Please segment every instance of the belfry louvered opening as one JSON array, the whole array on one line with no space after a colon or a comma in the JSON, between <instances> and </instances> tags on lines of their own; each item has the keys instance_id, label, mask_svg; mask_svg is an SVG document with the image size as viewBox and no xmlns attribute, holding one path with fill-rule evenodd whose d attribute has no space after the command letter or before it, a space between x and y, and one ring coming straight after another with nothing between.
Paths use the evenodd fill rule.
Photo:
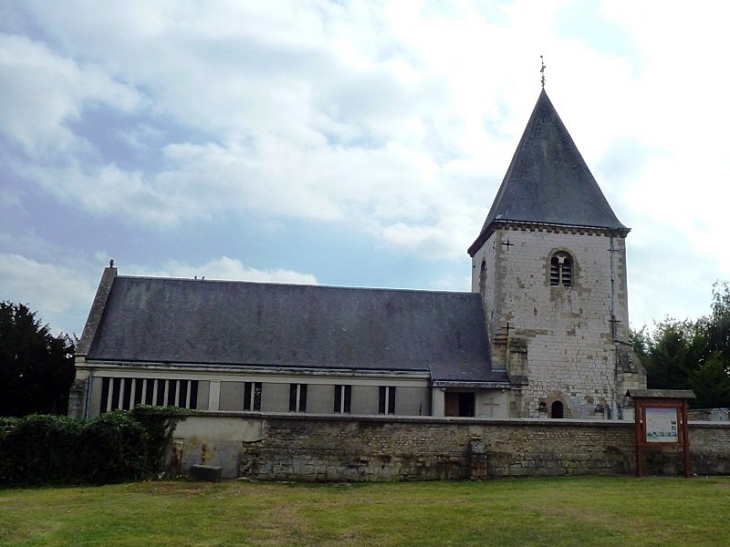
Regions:
<instances>
[{"instance_id":1,"label":"belfry louvered opening","mask_svg":"<svg viewBox=\"0 0 730 547\"><path fill-rule=\"evenodd\" d=\"M562 286L569 287L573 285L573 260L570 254L563 252L557 252L551 257L550 266L550 286Z\"/></svg>"}]
</instances>

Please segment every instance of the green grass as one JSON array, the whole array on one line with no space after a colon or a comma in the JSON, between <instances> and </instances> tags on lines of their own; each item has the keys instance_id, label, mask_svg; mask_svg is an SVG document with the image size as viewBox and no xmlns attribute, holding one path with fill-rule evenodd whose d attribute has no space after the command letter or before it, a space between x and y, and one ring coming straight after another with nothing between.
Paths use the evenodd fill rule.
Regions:
<instances>
[{"instance_id":1,"label":"green grass","mask_svg":"<svg viewBox=\"0 0 730 547\"><path fill-rule=\"evenodd\" d=\"M220 483L154 482L95 487L0 490L0 546L74 545L134 546L315 545L508 546L630 545L634 547L664 545L727 546L730 540L730 478L632 478L562 477L558 478L506 479L484 482L445 482L344 485L304 485L232 481Z\"/></svg>"}]
</instances>

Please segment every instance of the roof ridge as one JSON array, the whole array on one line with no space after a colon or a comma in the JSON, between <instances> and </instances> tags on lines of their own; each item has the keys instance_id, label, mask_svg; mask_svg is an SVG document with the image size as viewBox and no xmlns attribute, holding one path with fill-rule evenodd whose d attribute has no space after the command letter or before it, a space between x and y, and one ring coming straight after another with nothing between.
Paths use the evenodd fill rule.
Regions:
<instances>
[{"instance_id":1,"label":"roof ridge","mask_svg":"<svg viewBox=\"0 0 730 547\"><path fill-rule=\"evenodd\" d=\"M470 291L456 291L413 288L381 287L369 287L338 285L299 283L268 281L235 280L215 279L208 279L180 277L122 275L118 275L116 279L123 280L131 280L169 282L181 282L215 284L247 284L251 285L299 288L309 288L329 290L356 291L385 292L390 292L442 295L469 295L474 294Z\"/></svg>"}]
</instances>

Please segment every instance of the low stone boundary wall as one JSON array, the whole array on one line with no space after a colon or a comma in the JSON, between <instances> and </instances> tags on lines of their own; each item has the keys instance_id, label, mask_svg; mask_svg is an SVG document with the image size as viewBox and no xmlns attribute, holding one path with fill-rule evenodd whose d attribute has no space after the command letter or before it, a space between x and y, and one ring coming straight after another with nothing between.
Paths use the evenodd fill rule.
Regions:
<instances>
[{"instance_id":1,"label":"low stone boundary wall","mask_svg":"<svg viewBox=\"0 0 730 547\"><path fill-rule=\"evenodd\" d=\"M484 420L463 418L303 415L302 414L222 413L189 414L177 427L169 465L174 470L187 473L192 465L220 466L224 478L245 477L261 480L332 481L338 482L458 479L481 479L508 476L575 475L635 475L634 422L567 420ZM715 422L689 422L693 474L730 474L730 424ZM645 449L644 474L683 475L681 447Z\"/></svg>"}]
</instances>

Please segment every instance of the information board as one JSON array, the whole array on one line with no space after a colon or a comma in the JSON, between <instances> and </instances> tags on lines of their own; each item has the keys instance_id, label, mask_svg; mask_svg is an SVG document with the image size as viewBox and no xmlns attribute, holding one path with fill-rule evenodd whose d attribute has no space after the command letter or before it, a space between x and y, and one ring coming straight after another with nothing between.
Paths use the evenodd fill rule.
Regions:
<instances>
[{"instance_id":1,"label":"information board","mask_svg":"<svg viewBox=\"0 0 730 547\"><path fill-rule=\"evenodd\" d=\"M627 391L626 395L632 399L634 403L636 462L637 477L643 476L643 452L645 448L655 451L669 450L673 447L682 447L684 463L685 476L689 477L691 472L689 444L688 409L688 400L696 398L692 390L659 390L633 389Z\"/></svg>"},{"instance_id":2,"label":"information board","mask_svg":"<svg viewBox=\"0 0 730 547\"><path fill-rule=\"evenodd\" d=\"M647 406L645 409L645 419L646 443L679 443L678 428L678 408L654 407Z\"/></svg>"}]
</instances>

